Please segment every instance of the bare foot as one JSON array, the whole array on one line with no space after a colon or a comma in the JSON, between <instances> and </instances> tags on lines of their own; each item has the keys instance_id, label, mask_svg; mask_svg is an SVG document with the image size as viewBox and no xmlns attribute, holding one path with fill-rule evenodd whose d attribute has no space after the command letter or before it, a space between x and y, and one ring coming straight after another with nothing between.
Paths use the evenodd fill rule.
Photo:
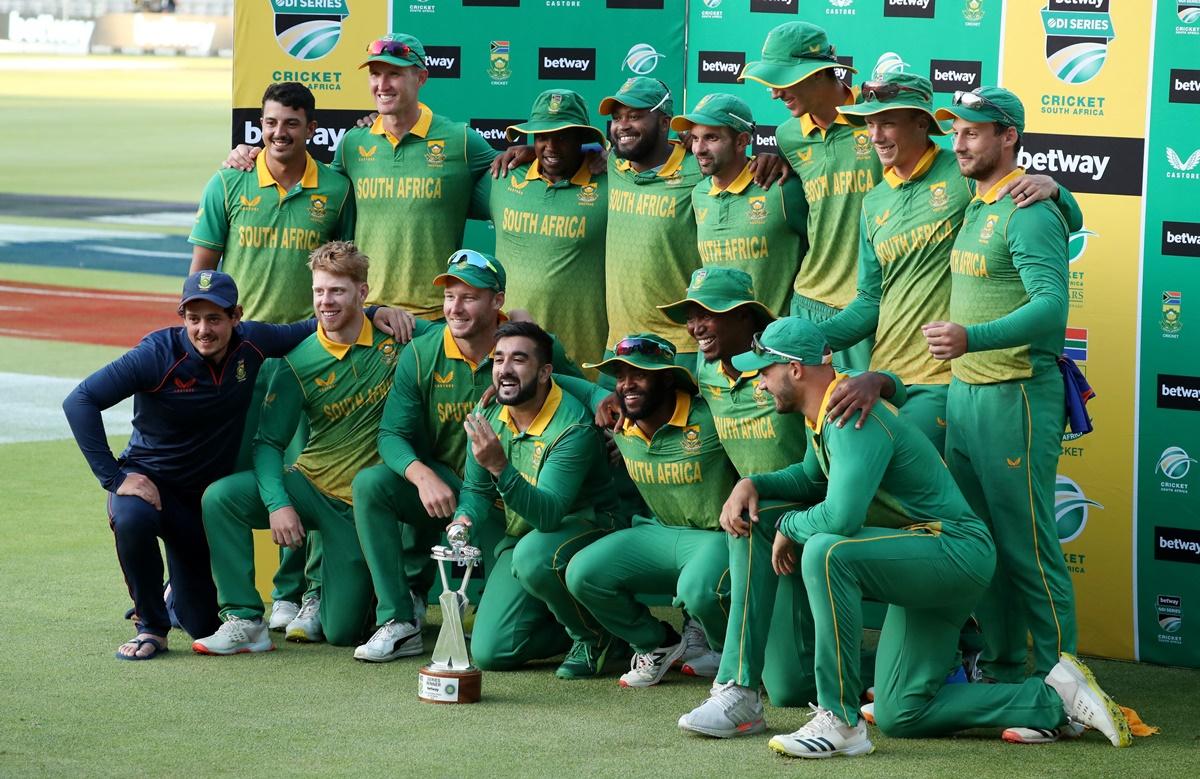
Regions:
<instances>
[{"instance_id":1,"label":"bare foot","mask_svg":"<svg viewBox=\"0 0 1200 779\"><path fill-rule=\"evenodd\" d=\"M134 638L118 647L117 653L118 657L131 660L140 660L149 659L162 652L167 651L167 637L146 633L140 633Z\"/></svg>"}]
</instances>

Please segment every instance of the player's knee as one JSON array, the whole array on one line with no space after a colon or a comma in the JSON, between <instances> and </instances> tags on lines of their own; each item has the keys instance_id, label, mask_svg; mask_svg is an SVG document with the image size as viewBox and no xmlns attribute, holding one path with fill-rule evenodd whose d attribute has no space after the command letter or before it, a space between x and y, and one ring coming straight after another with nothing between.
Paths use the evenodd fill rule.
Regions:
<instances>
[{"instance_id":1,"label":"player's knee","mask_svg":"<svg viewBox=\"0 0 1200 779\"><path fill-rule=\"evenodd\" d=\"M607 589L611 584L608 577L604 572L605 567L603 558L599 555L588 555L588 550L584 550L572 559L566 570L566 581L569 592L577 598L583 600L597 592Z\"/></svg>"},{"instance_id":2,"label":"player's knee","mask_svg":"<svg viewBox=\"0 0 1200 779\"><path fill-rule=\"evenodd\" d=\"M115 501L113 505L112 527L118 543L128 540L140 539L146 536L157 536L158 511L150 504L139 498L132 498L127 500Z\"/></svg>"},{"instance_id":3,"label":"player's knee","mask_svg":"<svg viewBox=\"0 0 1200 779\"><path fill-rule=\"evenodd\" d=\"M835 544L844 537L823 533L818 533L809 538L804 544L800 562L801 570L806 586L812 586L824 583L826 579L827 566L831 564L836 557Z\"/></svg>"},{"instance_id":4,"label":"player's knee","mask_svg":"<svg viewBox=\"0 0 1200 779\"><path fill-rule=\"evenodd\" d=\"M546 586L555 584L559 580L560 572L553 567L553 554L542 548L533 534L529 534L519 542L513 551L511 563L513 576L529 591L536 591Z\"/></svg>"},{"instance_id":5,"label":"player's knee","mask_svg":"<svg viewBox=\"0 0 1200 779\"><path fill-rule=\"evenodd\" d=\"M479 669L487 671L509 671L517 669L521 664L520 660L511 649L501 646L499 642L480 637L472 637L471 653L472 663Z\"/></svg>"},{"instance_id":6,"label":"player's knee","mask_svg":"<svg viewBox=\"0 0 1200 779\"><path fill-rule=\"evenodd\" d=\"M362 505L372 505L376 503L389 476L394 476L393 472L385 465L379 465L361 470L353 478L351 486L353 503L356 507Z\"/></svg>"},{"instance_id":7,"label":"player's knee","mask_svg":"<svg viewBox=\"0 0 1200 779\"><path fill-rule=\"evenodd\" d=\"M923 707L906 706L893 702L886 701L877 696L874 709L875 725L887 736L897 738L912 738L926 735L920 725L922 719Z\"/></svg>"},{"instance_id":8,"label":"player's knee","mask_svg":"<svg viewBox=\"0 0 1200 779\"><path fill-rule=\"evenodd\" d=\"M725 612L722 608L722 600L728 601L728 594L719 590L717 581L708 581L697 579L681 579L677 584L677 590L674 605L684 609L704 622L704 617Z\"/></svg>"}]
</instances>

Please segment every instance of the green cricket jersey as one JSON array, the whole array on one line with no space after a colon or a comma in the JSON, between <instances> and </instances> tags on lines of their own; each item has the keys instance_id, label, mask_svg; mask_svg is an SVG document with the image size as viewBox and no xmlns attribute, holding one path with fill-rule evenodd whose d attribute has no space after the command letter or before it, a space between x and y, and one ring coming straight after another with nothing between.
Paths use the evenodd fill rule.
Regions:
<instances>
[{"instance_id":1,"label":"green cricket jersey","mask_svg":"<svg viewBox=\"0 0 1200 779\"><path fill-rule=\"evenodd\" d=\"M665 525L686 526L709 530L718 528L720 511L738 478L738 474L721 444L712 413L704 400L677 390L673 417L648 439L636 423L628 420L614 440L623 458L629 475L656 520Z\"/></svg>"},{"instance_id":2,"label":"green cricket jersey","mask_svg":"<svg viewBox=\"0 0 1200 779\"><path fill-rule=\"evenodd\" d=\"M672 342L680 353L696 351L695 343L688 335L684 326L674 323L655 307L676 301L679 290L687 288L692 272L700 266L696 250L696 224L691 202L693 189L702 176L694 157L686 153L682 145L673 141L673 149L667 161L659 169L636 172L628 162L609 155L608 220L606 238L605 280L608 327L607 347L612 348L620 338L630 333L646 332L658 335Z\"/></svg>"},{"instance_id":3,"label":"green cricket jersey","mask_svg":"<svg viewBox=\"0 0 1200 779\"><path fill-rule=\"evenodd\" d=\"M1041 202L1019 209L1009 195L997 200L997 190L1025 173L1019 168L970 202L951 254L950 320L967 328L967 353L950 362L954 376L967 383L984 384L1027 378L1055 369L1057 356L1062 352L1068 312L1068 228L1063 214L1051 202Z\"/></svg>"},{"instance_id":4,"label":"green cricket jersey","mask_svg":"<svg viewBox=\"0 0 1200 779\"><path fill-rule=\"evenodd\" d=\"M857 237L863 198L882 178L881 164L869 140L867 128L854 128L841 113L828 129L823 129L807 114L781 124L776 131L777 146L801 180L808 207L807 234L812 238L795 279L794 290L797 295L837 309L845 308L855 296L858 255ZM848 102L855 102L852 94Z\"/></svg>"},{"instance_id":5,"label":"green cricket jersey","mask_svg":"<svg viewBox=\"0 0 1200 779\"><path fill-rule=\"evenodd\" d=\"M699 358L698 363L697 382L700 388L700 394L707 402L722 446L740 476L776 471L801 461L805 452L805 427L803 414L777 414L773 397L759 387L759 371L745 372L732 379L726 374L719 360L709 361Z\"/></svg>"},{"instance_id":6,"label":"green cricket jersey","mask_svg":"<svg viewBox=\"0 0 1200 779\"><path fill-rule=\"evenodd\" d=\"M375 438L401 350L392 337L377 329L365 318L355 344L341 344L329 341L321 327L284 358L285 366L275 373L264 402L254 449L254 466L261 496L270 511L292 504L283 484L284 451L295 434L297 417L303 412L311 429L306 445L294 465L324 495L351 504L351 481L359 471L380 462Z\"/></svg>"},{"instance_id":7,"label":"green cricket jersey","mask_svg":"<svg viewBox=\"0 0 1200 779\"><path fill-rule=\"evenodd\" d=\"M748 161L740 174L723 190L709 177L697 184L692 194L692 205L696 221L697 245L702 265L726 265L746 271L752 277L758 300L777 316L788 316L793 285L806 247L807 206L801 182L793 177L767 190L754 183Z\"/></svg>"},{"instance_id":8,"label":"green cricket jersey","mask_svg":"<svg viewBox=\"0 0 1200 779\"><path fill-rule=\"evenodd\" d=\"M378 431L378 449L383 461L397 474L403 476L408 466L417 459L428 464L440 463L462 477L468 440L462 422L492 383L492 361L490 357L476 365L465 357L447 327L439 323L422 335L413 339L401 354L395 370L395 380L388 395ZM556 338L552 357L556 373L581 377L578 367L567 358Z\"/></svg>"},{"instance_id":9,"label":"green cricket jersey","mask_svg":"<svg viewBox=\"0 0 1200 779\"><path fill-rule=\"evenodd\" d=\"M496 154L481 136L467 126L436 114L421 103L419 121L399 140L384 129L381 116L371 127L348 130L335 153L333 166L351 179L357 211L355 242L371 260L369 302L403 307L418 316L431 319L441 318L441 294L429 281L444 270L449 255L461 248L465 223L475 182L485 174Z\"/></svg>"},{"instance_id":10,"label":"green cricket jersey","mask_svg":"<svg viewBox=\"0 0 1200 779\"><path fill-rule=\"evenodd\" d=\"M580 360L599 361L603 354L608 331L605 301L605 254L607 217L607 175L593 177L589 170L590 154L571 178L552 183L540 175L537 161L513 170L503 182L484 175L479 182L476 203L496 227L496 255L507 271L506 306L528 310L535 320L554 330L569 354Z\"/></svg>"},{"instance_id":11,"label":"green cricket jersey","mask_svg":"<svg viewBox=\"0 0 1200 779\"><path fill-rule=\"evenodd\" d=\"M804 460L778 472L750 476L761 498L787 500L813 504L810 508L789 512L780 519L780 531L800 544L819 532L850 536L865 525L900 528L926 527L934 534L954 528L956 533L987 536L986 526L972 512L933 445L919 429L902 419L894 407L884 401L876 404L861 430L850 421L842 427L827 421L825 413L832 390L847 376L838 374L827 390L816 425L806 422L809 444Z\"/></svg>"},{"instance_id":12,"label":"green cricket jersey","mask_svg":"<svg viewBox=\"0 0 1200 779\"><path fill-rule=\"evenodd\" d=\"M235 278L245 319L285 324L312 316L311 273L307 264L311 251L331 240L353 238L356 208L350 193L350 182L341 174L308 156L305 171L300 181L288 191L279 186L267 167L267 153L257 156L254 171L221 170L210 179L202 195L189 243L222 252L220 269Z\"/></svg>"},{"instance_id":13,"label":"green cricket jersey","mask_svg":"<svg viewBox=\"0 0 1200 779\"><path fill-rule=\"evenodd\" d=\"M507 536L519 537L534 529L551 533L569 521L586 520L601 528L612 529L618 511L614 487L601 434L592 424L592 415L583 404L553 383L541 410L524 432L519 432L511 420L508 407L493 403L484 413L501 442L509 465L497 478L478 464L468 448L464 480L458 512L467 516L473 524L486 521L496 499L503 499L505 510Z\"/></svg>"}]
</instances>

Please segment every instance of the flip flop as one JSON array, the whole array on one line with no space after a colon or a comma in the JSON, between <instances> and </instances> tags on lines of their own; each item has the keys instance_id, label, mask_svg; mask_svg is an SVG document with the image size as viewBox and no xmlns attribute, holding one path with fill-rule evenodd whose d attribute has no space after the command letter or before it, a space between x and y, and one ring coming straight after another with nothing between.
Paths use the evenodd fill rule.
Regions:
<instances>
[{"instance_id":1,"label":"flip flop","mask_svg":"<svg viewBox=\"0 0 1200 779\"><path fill-rule=\"evenodd\" d=\"M117 659L129 661L138 661L154 659L160 655L168 652L169 650L160 639L150 637L145 638L135 638L125 643L135 644L135 654L131 655L124 655L119 652L114 653ZM136 654L142 646L147 644L151 645L155 651L148 655L142 656Z\"/></svg>"}]
</instances>

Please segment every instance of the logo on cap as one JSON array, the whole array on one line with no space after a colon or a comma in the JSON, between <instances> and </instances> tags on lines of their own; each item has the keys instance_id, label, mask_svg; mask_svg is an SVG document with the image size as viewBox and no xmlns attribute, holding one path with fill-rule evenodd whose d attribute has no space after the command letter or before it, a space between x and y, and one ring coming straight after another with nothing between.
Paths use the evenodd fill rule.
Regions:
<instances>
[{"instance_id":1,"label":"logo on cap","mask_svg":"<svg viewBox=\"0 0 1200 779\"><path fill-rule=\"evenodd\" d=\"M690 289L695 291L703 285L708 273L707 269L702 268L696 271L693 275L691 280Z\"/></svg>"},{"instance_id":2,"label":"logo on cap","mask_svg":"<svg viewBox=\"0 0 1200 779\"><path fill-rule=\"evenodd\" d=\"M210 271L205 271L200 273L198 281L198 288L202 291L208 291L212 285L212 279L213 273Z\"/></svg>"},{"instance_id":3,"label":"logo on cap","mask_svg":"<svg viewBox=\"0 0 1200 779\"><path fill-rule=\"evenodd\" d=\"M549 113L557 113L561 107L563 99L563 95L559 93L552 94L549 99L548 108Z\"/></svg>"}]
</instances>

